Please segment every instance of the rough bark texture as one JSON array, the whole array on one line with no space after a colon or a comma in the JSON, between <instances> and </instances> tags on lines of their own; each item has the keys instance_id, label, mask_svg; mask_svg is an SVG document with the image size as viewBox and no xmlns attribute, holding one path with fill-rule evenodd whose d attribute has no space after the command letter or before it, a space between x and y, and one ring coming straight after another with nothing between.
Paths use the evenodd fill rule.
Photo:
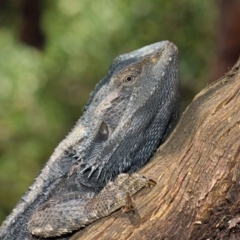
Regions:
<instances>
[{"instance_id":1,"label":"rough bark texture","mask_svg":"<svg viewBox=\"0 0 240 240\"><path fill-rule=\"evenodd\" d=\"M240 239L240 228L238 224L240 212L239 206L240 188L240 76L239 63L224 77L198 94L182 116L177 126L166 143L160 147L151 161L139 172L156 181L157 185L149 189L144 189L134 196L136 208L135 213L123 213L119 211L104 219L100 220L77 232L71 239L125 239L174 239Z\"/></svg>"}]
</instances>

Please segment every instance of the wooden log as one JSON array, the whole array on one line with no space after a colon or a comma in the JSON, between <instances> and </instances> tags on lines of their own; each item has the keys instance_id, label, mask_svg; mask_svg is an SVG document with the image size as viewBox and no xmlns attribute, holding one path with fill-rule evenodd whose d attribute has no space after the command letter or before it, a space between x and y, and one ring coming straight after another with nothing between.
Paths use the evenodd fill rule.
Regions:
<instances>
[{"instance_id":1,"label":"wooden log","mask_svg":"<svg viewBox=\"0 0 240 240\"><path fill-rule=\"evenodd\" d=\"M70 240L85 239L113 239L124 240L129 239L133 240L140 239L146 240L153 239L183 240L188 239L240 239L240 225L238 226L240 211L239 205L240 187L240 78L239 61L228 74L218 81L201 91L182 115L177 126L166 142L158 150L150 162L138 172L156 181L157 185L151 188L145 188L134 196L136 208L135 213L124 213L118 211L106 218L99 220L74 234Z\"/></svg>"}]
</instances>

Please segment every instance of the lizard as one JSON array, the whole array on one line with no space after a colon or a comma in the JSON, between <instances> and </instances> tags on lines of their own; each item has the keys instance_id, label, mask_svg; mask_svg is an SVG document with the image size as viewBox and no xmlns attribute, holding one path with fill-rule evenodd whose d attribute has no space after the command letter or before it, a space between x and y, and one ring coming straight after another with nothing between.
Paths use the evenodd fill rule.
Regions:
<instances>
[{"instance_id":1,"label":"lizard","mask_svg":"<svg viewBox=\"0 0 240 240\"><path fill-rule=\"evenodd\" d=\"M69 239L71 232L111 213L123 206L126 199L138 191L150 181L134 172L147 163L156 150L158 146L164 142L176 123L179 114L180 104L178 64L178 51L176 46L168 41L161 41L119 56L114 59L106 75L96 86L91 94L81 117L67 136L57 147L32 184L3 223L0 229L0 239L4 240L25 239L36 239L57 237L53 239Z\"/></svg>"}]
</instances>

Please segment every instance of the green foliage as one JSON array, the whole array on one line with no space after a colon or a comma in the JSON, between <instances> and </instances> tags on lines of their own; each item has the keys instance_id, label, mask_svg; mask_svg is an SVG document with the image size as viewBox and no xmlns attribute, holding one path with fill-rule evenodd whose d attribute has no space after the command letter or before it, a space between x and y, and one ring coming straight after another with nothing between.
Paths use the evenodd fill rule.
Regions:
<instances>
[{"instance_id":1,"label":"green foliage","mask_svg":"<svg viewBox=\"0 0 240 240\"><path fill-rule=\"evenodd\" d=\"M2 21L9 24L0 26L0 148L0 222L4 219L30 184L57 144L66 134L82 113L81 109L94 85L104 76L110 63L117 55L134 50L148 44L166 39L174 42L179 48L179 52L182 87L190 89L193 95L207 83L203 81L207 73L210 64L214 40L214 28L216 8L212 2L208 0L159 1L131 0L127 1L113 0L72 0L71 2L64 0L45 1L43 13L42 25L47 39L46 47L42 53L20 43L16 38L16 29L18 25L12 21Z\"/></svg>"}]
</instances>

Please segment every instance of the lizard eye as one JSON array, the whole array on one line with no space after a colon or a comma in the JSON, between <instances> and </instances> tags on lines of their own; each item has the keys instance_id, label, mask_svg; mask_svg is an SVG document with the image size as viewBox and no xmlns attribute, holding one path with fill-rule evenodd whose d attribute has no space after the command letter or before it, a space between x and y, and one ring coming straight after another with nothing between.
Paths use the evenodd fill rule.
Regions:
<instances>
[{"instance_id":1,"label":"lizard eye","mask_svg":"<svg viewBox=\"0 0 240 240\"><path fill-rule=\"evenodd\" d=\"M127 76L124 80L125 82L129 82L135 79L134 78L133 76Z\"/></svg>"},{"instance_id":2,"label":"lizard eye","mask_svg":"<svg viewBox=\"0 0 240 240\"><path fill-rule=\"evenodd\" d=\"M122 85L125 86L131 86L135 83L136 77L132 75L129 75L125 77L124 78L122 82Z\"/></svg>"}]
</instances>

